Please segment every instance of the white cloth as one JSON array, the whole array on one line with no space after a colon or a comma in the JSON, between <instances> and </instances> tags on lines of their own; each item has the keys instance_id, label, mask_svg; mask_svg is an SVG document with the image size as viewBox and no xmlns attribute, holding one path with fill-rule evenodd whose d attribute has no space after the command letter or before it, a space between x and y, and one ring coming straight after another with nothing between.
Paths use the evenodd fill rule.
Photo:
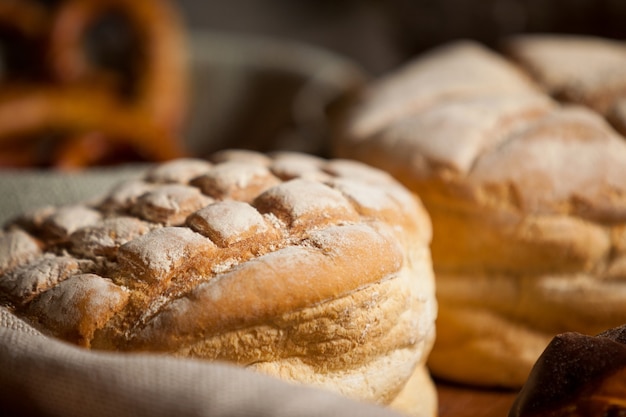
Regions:
<instances>
[{"instance_id":1,"label":"white cloth","mask_svg":"<svg viewBox=\"0 0 626 417\"><path fill-rule=\"evenodd\" d=\"M356 402L327 391L292 384L232 365L198 360L182 359L157 354L135 354L91 351L44 336L0 306L0 416L125 417L227 417L245 416L256 417L296 417L331 416L389 417L398 416L392 411L373 405Z\"/></svg>"}]
</instances>

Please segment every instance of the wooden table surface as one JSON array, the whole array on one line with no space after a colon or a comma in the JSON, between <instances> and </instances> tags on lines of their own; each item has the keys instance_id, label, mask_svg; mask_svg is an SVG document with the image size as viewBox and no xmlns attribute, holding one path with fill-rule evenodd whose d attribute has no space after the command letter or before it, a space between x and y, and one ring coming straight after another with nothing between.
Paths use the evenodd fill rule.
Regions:
<instances>
[{"instance_id":1,"label":"wooden table surface","mask_svg":"<svg viewBox=\"0 0 626 417\"><path fill-rule=\"evenodd\" d=\"M439 417L507 417L510 408L517 394L515 391L505 391L472 389L438 382L437 386L439 398Z\"/></svg>"}]
</instances>

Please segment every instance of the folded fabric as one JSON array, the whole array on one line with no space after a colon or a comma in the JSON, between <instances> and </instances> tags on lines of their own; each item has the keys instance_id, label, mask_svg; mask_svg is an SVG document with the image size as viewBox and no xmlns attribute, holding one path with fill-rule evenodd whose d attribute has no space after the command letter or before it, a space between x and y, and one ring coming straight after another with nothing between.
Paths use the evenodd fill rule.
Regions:
<instances>
[{"instance_id":1,"label":"folded fabric","mask_svg":"<svg viewBox=\"0 0 626 417\"><path fill-rule=\"evenodd\" d=\"M92 351L76 347L45 336L13 315L7 309L0 307L0 416L89 416L142 417L177 416L181 417L210 416L298 417L358 415L364 417L389 417L398 416L394 412L375 405L356 402L330 392L289 383L231 365L150 354L128 354Z\"/></svg>"},{"instance_id":2,"label":"folded fabric","mask_svg":"<svg viewBox=\"0 0 626 417\"><path fill-rule=\"evenodd\" d=\"M97 197L106 190L123 180L131 179L140 175L151 165L144 163L137 163L111 167L97 167L74 172L40 169L26 169L20 170L0 169L0 222L0 226L13 217L28 211L44 206L53 205L70 204Z\"/></svg>"}]
</instances>

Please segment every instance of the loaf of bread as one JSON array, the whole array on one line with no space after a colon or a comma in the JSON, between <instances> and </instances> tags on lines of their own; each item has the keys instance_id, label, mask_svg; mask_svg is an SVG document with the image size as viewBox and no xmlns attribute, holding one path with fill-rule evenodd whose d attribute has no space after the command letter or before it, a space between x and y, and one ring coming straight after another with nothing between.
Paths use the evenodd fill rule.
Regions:
<instances>
[{"instance_id":1,"label":"loaf of bread","mask_svg":"<svg viewBox=\"0 0 626 417\"><path fill-rule=\"evenodd\" d=\"M537 34L512 37L504 42L503 51L518 64L550 95L561 102L579 104L591 108L604 116L621 134L626 134L626 42L579 35L558 35Z\"/></svg>"},{"instance_id":2,"label":"loaf of bread","mask_svg":"<svg viewBox=\"0 0 626 417\"><path fill-rule=\"evenodd\" d=\"M357 159L387 171L420 196L433 221L432 249L439 307L437 339L429 361L432 373L442 378L475 385L519 387L524 383L532 366L554 335L572 330L591 335L626 322L626 144L623 138L591 104L559 101L522 67L509 57L467 40L441 46L372 83L350 99L336 116L335 156Z\"/></svg>"},{"instance_id":3,"label":"loaf of bread","mask_svg":"<svg viewBox=\"0 0 626 417\"><path fill-rule=\"evenodd\" d=\"M385 404L415 416L436 415L436 391L424 366L435 336L436 303L430 252L431 223L420 201L387 174L354 161L328 160L297 153L264 154L231 150L214 154L210 160L180 159L151 168L143 178L124 182L96 201L75 205L40 208L9 221L0 235L0 301L44 333L88 348L124 352L146 351L231 362L291 381L330 389L352 398Z\"/></svg>"},{"instance_id":4,"label":"loaf of bread","mask_svg":"<svg viewBox=\"0 0 626 417\"><path fill-rule=\"evenodd\" d=\"M527 381L518 395L509 413L509 417L549 417L620 416L626 414L626 325L605 331L595 337L578 333L565 333L556 336L542 354L533 368Z\"/></svg>"}]
</instances>

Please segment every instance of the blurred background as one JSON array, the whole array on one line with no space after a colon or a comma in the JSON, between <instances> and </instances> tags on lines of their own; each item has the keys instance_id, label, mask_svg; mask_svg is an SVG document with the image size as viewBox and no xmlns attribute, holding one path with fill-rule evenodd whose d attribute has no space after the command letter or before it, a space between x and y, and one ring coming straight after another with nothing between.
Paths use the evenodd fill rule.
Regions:
<instances>
[{"instance_id":1,"label":"blurred background","mask_svg":"<svg viewBox=\"0 0 626 417\"><path fill-rule=\"evenodd\" d=\"M329 108L376 77L387 74L430 48L458 39L473 39L496 49L503 38L520 33L586 34L615 39L626 38L626 0L140 0L0 0L0 168L55 168L59 170L79 170L86 167L160 161L182 156L204 157L223 148L242 148L262 151L293 150L328 156L330 139Z\"/></svg>"},{"instance_id":2,"label":"blurred background","mask_svg":"<svg viewBox=\"0 0 626 417\"><path fill-rule=\"evenodd\" d=\"M536 32L591 34L612 38L622 39L626 37L626 1L622 0L227 0L178 0L185 18L192 29L205 28L291 39L321 46L352 58L373 74L380 74L388 71L416 54L441 43L460 38L474 39L494 47L502 37L517 33Z\"/></svg>"}]
</instances>

